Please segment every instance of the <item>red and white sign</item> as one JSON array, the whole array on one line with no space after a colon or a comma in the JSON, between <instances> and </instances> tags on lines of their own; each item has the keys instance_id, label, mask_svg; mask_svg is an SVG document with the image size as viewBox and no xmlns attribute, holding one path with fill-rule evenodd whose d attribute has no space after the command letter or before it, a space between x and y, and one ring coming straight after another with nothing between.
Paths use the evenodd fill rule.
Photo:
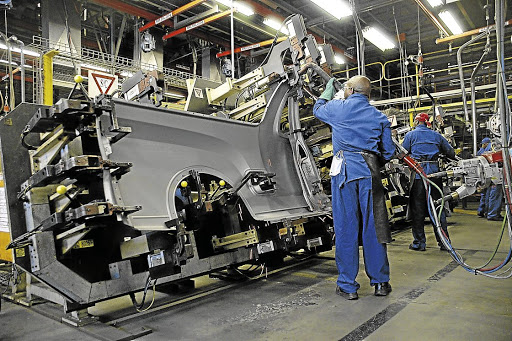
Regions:
<instances>
[{"instance_id":1,"label":"red and white sign","mask_svg":"<svg viewBox=\"0 0 512 341\"><path fill-rule=\"evenodd\" d=\"M101 94L110 94L114 91L118 89L118 77L110 74L97 71L93 71L89 70L88 75L89 82L88 83L88 88L89 96L93 97L97 96Z\"/></svg>"}]
</instances>

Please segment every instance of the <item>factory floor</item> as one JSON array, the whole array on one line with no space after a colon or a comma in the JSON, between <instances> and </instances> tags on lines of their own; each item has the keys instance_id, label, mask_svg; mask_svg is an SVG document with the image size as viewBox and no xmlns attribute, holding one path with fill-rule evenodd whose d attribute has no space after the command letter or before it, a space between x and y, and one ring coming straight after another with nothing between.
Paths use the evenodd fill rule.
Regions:
<instances>
[{"instance_id":1,"label":"factory floor","mask_svg":"<svg viewBox=\"0 0 512 341\"><path fill-rule=\"evenodd\" d=\"M88 312L99 317L94 325L78 329L54 320L62 309L47 302L27 308L3 301L0 316L0 340L103 340L116 338L111 330L135 332L139 340L409 340L512 340L512 279L494 279L472 274L455 265L448 253L439 250L430 226L426 224L427 238L427 251L417 252L407 249L412 237L409 229L394 233L394 240L388 247L391 270L392 293L386 297L375 297L365 274L362 260L358 279L360 283L359 300L348 301L335 294L337 272L332 251L323 253L318 257L300 261L290 259L280 271L269 271L266 278L241 282L229 282L204 276L195 281L196 288L177 293L170 289L157 292L153 309L136 315L128 296L98 304ZM448 220L451 239L469 265L484 265L496 246L502 222L495 222L477 217L474 210L458 210ZM493 265L505 258L510 244L506 233Z\"/></svg>"}]
</instances>

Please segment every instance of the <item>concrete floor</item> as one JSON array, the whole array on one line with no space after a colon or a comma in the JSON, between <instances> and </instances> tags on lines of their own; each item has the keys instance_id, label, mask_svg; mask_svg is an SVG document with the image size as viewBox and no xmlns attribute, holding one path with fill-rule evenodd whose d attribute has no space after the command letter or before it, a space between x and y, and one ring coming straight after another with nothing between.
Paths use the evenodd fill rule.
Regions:
<instances>
[{"instance_id":1,"label":"concrete floor","mask_svg":"<svg viewBox=\"0 0 512 341\"><path fill-rule=\"evenodd\" d=\"M427 252L415 252L407 249L411 239L410 229L394 234L395 241L388 246L393 291L388 297L374 297L362 263L358 280L361 285L358 301L347 301L335 294L336 270L332 251L322 254L323 258L311 259L262 279L226 285L223 281L201 277L196 282L196 288L186 295L209 289L216 289L215 293L179 304L166 304L175 294L157 292L154 310L129 318L122 315L133 312L129 298L125 297L98 304L88 311L104 322L116 321L116 328L135 330L145 327L153 331L138 340L364 340L512 340L512 279L501 280L472 275L453 263L448 254L438 249L430 226L426 226L427 238ZM96 338L79 330L43 316L29 309L3 301L0 316L0 340L84 340L107 339L106 334L98 334ZM449 218L449 231L454 244L470 265L483 265L496 245L501 222L491 222L476 216L473 211L460 211ZM506 234L496 259L502 261L510 245ZM60 311L58 307L52 307L56 312Z\"/></svg>"}]
</instances>

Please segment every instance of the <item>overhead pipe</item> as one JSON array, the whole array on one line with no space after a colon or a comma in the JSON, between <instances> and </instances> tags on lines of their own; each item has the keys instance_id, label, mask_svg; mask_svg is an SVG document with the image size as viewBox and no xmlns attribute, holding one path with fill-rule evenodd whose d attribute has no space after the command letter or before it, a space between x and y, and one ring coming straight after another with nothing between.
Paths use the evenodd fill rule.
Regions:
<instances>
[{"instance_id":1,"label":"overhead pipe","mask_svg":"<svg viewBox=\"0 0 512 341\"><path fill-rule=\"evenodd\" d=\"M485 47L482 55L477 64L473 70L470 80L471 90L471 96L472 118L473 142L473 147L474 155L476 155L478 150L477 131L478 127L477 126L477 118L476 101L475 78L477 73L481 67L483 63L483 61L486 56L490 51L490 39L487 35L487 43Z\"/></svg>"},{"instance_id":2,"label":"overhead pipe","mask_svg":"<svg viewBox=\"0 0 512 341\"><path fill-rule=\"evenodd\" d=\"M512 228L511 224L512 214L510 207L510 192L512 181L510 160L509 139L509 123L510 108L508 98L505 103L505 96L507 89L505 85L504 64L504 0L495 0L495 15L496 25L497 47L497 84L496 93L498 100L498 107L500 114L502 143L503 147L504 171L504 187L506 202L506 213L509 231L509 235L512 239Z\"/></svg>"},{"instance_id":3,"label":"overhead pipe","mask_svg":"<svg viewBox=\"0 0 512 341\"><path fill-rule=\"evenodd\" d=\"M162 37L163 41L173 37L185 32L188 32L194 29L220 19L231 14L232 10L231 9L219 13L202 20L179 29L171 32L167 34ZM233 11L235 10L234 8Z\"/></svg>"},{"instance_id":4,"label":"overhead pipe","mask_svg":"<svg viewBox=\"0 0 512 341\"><path fill-rule=\"evenodd\" d=\"M270 39L257 43L248 45L241 47L236 48L232 51L235 53L238 53L270 45L274 42L274 39ZM225 51L217 53L216 56L218 58L226 56L231 54L233 52L230 50L226 51ZM276 41L276 43L279 43L289 38L287 37L279 37Z\"/></svg>"},{"instance_id":5,"label":"overhead pipe","mask_svg":"<svg viewBox=\"0 0 512 341\"><path fill-rule=\"evenodd\" d=\"M147 20L156 20L160 16L145 10L141 8L131 5L119 0L90 0L93 2L104 6L108 8L112 8L124 13L143 18ZM193 31L195 32L190 32L190 34L204 40L229 48L229 44L225 41L217 38L211 35L208 35L198 31ZM170 27L174 27L174 24L169 20L160 23Z\"/></svg>"},{"instance_id":6,"label":"overhead pipe","mask_svg":"<svg viewBox=\"0 0 512 341\"><path fill-rule=\"evenodd\" d=\"M451 42L457 39L458 39L474 35L487 30L493 30L497 27L494 23L493 25L488 25L488 26L468 31L458 34L454 35L450 35L446 37L436 39L436 44L438 44L446 42ZM504 26L512 25L512 18L504 23Z\"/></svg>"},{"instance_id":7,"label":"overhead pipe","mask_svg":"<svg viewBox=\"0 0 512 341\"><path fill-rule=\"evenodd\" d=\"M145 25L139 28L139 32L142 32L152 27L168 20L172 18L177 16L177 15L194 7L206 1L207 0L195 0L189 3L188 3L183 6L176 9L166 14L151 21Z\"/></svg>"},{"instance_id":8,"label":"overhead pipe","mask_svg":"<svg viewBox=\"0 0 512 341\"><path fill-rule=\"evenodd\" d=\"M480 39L486 35L487 35L487 32L482 32L477 36L473 38L461 46L457 52L457 58L459 73L460 84L461 86L463 103L465 119L466 123L470 121L469 116L467 105L466 91L465 87L463 70L462 63L462 58L461 56L464 49L469 45L475 41Z\"/></svg>"}]
</instances>

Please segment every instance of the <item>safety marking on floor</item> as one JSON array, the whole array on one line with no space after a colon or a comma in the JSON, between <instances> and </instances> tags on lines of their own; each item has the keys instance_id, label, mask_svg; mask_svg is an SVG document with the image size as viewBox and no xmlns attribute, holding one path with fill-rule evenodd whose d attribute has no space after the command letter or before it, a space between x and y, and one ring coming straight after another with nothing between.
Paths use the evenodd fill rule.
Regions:
<instances>
[{"instance_id":1,"label":"safety marking on floor","mask_svg":"<svg viewBox=\"0 0 512 341\"><path fill-rule=\"evenodd\" d=\"M311 278L317 278L318 276L318 275L310 273L300 272L296 272L292 273L292 275L300 277Z\"/></svg>"},{"instance_id":2,"label":"safety marking on floor","mask_svg":"<svg viewBox=\"0 0 512 341\"><path fill-rule=\"evenodd\" d=\"M426 285L415 288L410 291L403 296L399 298L397 302L391 304L355 329L351 332L339 340L341 341L362 341L370 335L386 322L396 315L410 303L412 302L425 292L431 287L430 283L434 283L440 280L459 266L457 262L452 261L442 269L438 271L432 276L428 278ZM464 254L469 256L477 252L469 251Z\"/></svg>"},{"instance_id":3,"label":"safety marking on floor","mask_svg":"<svg viewBox=\"0 0 512 341\"><path fill-rule=\"evenodd\" d=\"M476 216L477 214L477 212L473 210L467 210L455 208L453 210L454 213L459 213L463 214L472 215Z\"/></svg>"}]
</instances>

